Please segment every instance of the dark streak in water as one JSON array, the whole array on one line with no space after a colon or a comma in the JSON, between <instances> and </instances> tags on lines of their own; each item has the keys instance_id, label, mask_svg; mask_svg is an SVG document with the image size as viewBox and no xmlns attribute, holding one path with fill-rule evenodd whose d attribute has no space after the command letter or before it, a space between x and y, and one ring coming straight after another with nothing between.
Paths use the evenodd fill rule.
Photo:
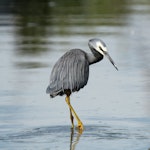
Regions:
<instances>
[{"instance_id":1,"label":"dark streak in water","mask_svg":"<svg viewBox=\"0 0 150 150\"><path fill-rule=\"evenodd\" d=\"M24 131L23 131L16 133L11 133L6 135L0 136L0 140L4 142L29 142L39 142L37 143L51 141L55 142L57 140L70 137L70 127L68 126L51 126L49 127L41 127ZM128 128L122 129L118 129L107 126L99 126L87 125L89 126L85 126L85 129L82 135L83 138L85 138L93 140L97 140L104 139L109 140L128 139L133 139L133 138L137 139L141 139L141 140L150 138L150 134L143 134L146 132L139 132L138 130L134 129L126 129ZM75 134L78 134L78 132L79 131L75 130Z\"/></svg>"}]
</instances>

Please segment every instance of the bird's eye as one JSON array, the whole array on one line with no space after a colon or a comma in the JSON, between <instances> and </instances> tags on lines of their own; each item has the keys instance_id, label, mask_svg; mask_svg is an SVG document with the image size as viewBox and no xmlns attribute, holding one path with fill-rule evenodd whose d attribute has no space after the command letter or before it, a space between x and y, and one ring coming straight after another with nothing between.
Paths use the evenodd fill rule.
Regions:
<instances>
[{"instance_id":1,"label":"bird's eye","mask_svg":"<svg viewBox=\"0 0 150 150\"><path fill-rule=\"evenodd\" d=\"M99 47L102 52L104 50L100 47Z\"/></svg>"}]
</instances>

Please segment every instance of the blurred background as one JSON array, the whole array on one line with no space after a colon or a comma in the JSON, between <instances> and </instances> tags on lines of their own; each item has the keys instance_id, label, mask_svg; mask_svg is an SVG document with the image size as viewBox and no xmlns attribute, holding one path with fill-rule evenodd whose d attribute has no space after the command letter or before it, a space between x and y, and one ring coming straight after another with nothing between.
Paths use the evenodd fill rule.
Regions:
<instances>
[{"instance_id":1,"label":"blurred background","mask_svg":"<svg viewBox=\"0 0 150 150\"><path fill-rule=\"evenodd\" d=\"M66 1L58 0L0 0L0 84L0 148L5 149L69 149L70 124L69 111L65 101L65 97L57 97L51 100L45 92L49 82L50 73L53 66L60 56L72 48L80 48L89 53L88 40L95 37L102 39L106 44L109 52L119 69L117 72L107 59L90 66L90 72L89 81L86 87L71 96L71 102L83 122L87 128L84 132L81 139L75 149L94 149L102 148L103 150L130 149L144 150L149 148L150 130L150 32L150 0L144 0L64 0ZM92 140L94 144L86 144ZM95 128L89 131L94 125Z\"/></svg>"}]
</instances>

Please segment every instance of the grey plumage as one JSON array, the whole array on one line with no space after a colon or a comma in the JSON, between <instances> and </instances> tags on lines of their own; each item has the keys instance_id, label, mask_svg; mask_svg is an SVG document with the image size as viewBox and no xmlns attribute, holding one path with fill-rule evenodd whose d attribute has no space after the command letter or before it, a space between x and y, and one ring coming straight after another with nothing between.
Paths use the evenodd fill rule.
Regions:
<instances>
[{"instance_id":1,"label":"grey plumage","mask_svg":"<svg viewBox=\"0 0 150 150\"><path fill-rule=\"evenodd\" d=\"M50 84L47 89L46 93L50 93L51 97L55 97L57 95L63 95L65 90L69 90L72 92L78 91L86 85L88 80L89 72L89 63L86 57L87 57L85 52L79 49L73 49L67 52L57 61L52 70L50 80Z\"/></svg>"},{"instance_id":2,"label":"grey plumage","mask_svg":"<svg viewBox=\"0 0 150 150\"><path fill-rule=\"evenodd\" d=\"M117 68L110 56L108 55L105 43L102 41L98 39L91 39L88 44L92 52L93 53L87 53L80 49L73 49L67 52L57 61L52 70L50 79L50 83L48 87L47 88L46 93L50 94L51 97L54 97L58 95L62 95L67 94L68 90L70 95L73 92L78 91L86 85L88 80L89 74L89 65L90 65L99 61L102 60L104 55L107 55L111 62L115 67L117 70Z\"/></svg>"}]
</instances>

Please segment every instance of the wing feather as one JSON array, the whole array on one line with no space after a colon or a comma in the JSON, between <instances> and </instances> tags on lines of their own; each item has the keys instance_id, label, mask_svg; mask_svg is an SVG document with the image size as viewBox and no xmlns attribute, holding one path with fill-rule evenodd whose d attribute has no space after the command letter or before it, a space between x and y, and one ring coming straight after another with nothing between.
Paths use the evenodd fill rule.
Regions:
<instances>
[{"instance_id":1,"label":"wing feather","mask_svg":"<svg viewBox=\"0 0 150 150\"><path fill-rule=\"evenodd\" d=\"M86 53L83 51L79 49L72 49L66 53L57 61L52 70L50 80L50 84L48 87L46 92L49 93L50 93L51 97L55 97L57 95L61 95L65 94L65 90L69 90L68 89L72 92L78 91L86 85L88 80L89 72L89 63L86 57Z\"/></svg>"}]
</instances>

